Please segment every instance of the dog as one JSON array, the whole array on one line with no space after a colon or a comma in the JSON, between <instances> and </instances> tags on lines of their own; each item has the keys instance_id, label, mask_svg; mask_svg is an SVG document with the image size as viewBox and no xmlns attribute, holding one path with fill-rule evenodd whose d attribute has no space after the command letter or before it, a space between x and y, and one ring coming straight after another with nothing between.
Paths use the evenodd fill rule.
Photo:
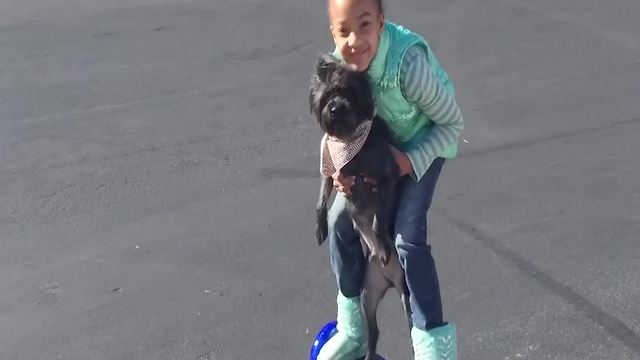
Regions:
<instances>
[{"instance_id":1,"label":"dog","mask_svg":"<svg viewBox=\"0 0 640 360\"><path fill-rule=\"evenodd\" d=\"M321 168L322 175L320 193L316 208L316 242L321 246L328 234L328 201L333 191L332 173L337 170L345 177L354 176L355 180L347 197L347 209L360 236L362 248L367 258L367 265L363 288L362 299L368 334L368 353L366 359L375 359L379 332L376 316L377 307L387 290L393 287L399 292L410 328L411 322L408 291L396 250L390 235L390 228L396 198L395 193L399 178L399 169L390 146L391 138L389 129L383 119L375 115L375 104L366 73L356 71L347 64L328 54L320 54L311 81L309 96L310 111L316 118L318 124L325 134L322 141ZM376 190L363 180L365 175L376 180Z\"/></svg>"}]
</instances>

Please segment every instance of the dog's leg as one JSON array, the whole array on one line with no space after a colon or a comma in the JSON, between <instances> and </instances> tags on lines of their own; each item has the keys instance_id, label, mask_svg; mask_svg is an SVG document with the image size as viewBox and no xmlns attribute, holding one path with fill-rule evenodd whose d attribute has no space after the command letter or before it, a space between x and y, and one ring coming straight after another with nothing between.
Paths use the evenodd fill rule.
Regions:
<instances>
[{"instance_id":1,"label":"dog's leg","mask_svg":"<svg viewBox=\"0 0 640 360\"><path fill-rule=\"evenodd\" d=\"M401 265L395 248L391 255L388 265L381 269L382 274L388 283L392 285L396 290L401 299L403 308L409 325L410 330L412 326L410 300L410 296L405 278L404 270Z\"/></svg>"},{"instance_id":2,"label":"dog's leg","mask_svg":"<svg viewBox=\"0 0 640 360\"><path fill-rule=\"evenodd\" d=\"M382 257L385 256L383 247L382 249L373 229L375 213L373 209L354 209L352 215L355 226L359 231L362 239L368 248L369 259L377 259L382 262Z\"/></svg>"},{"instance_id":3,"label":"dog's leg","mask_svg":"<svg viewBox=\"0 0 640 360\"><path fill-rule=\"evenodd\" d=\"M320 245L326 240L328 233L328 215L327 204L328 200L331 195L333 187L333 182L332 178L323 176L321 186L320 193L318 201L316 208L316 240L318 245Z\"/></svg>"},{"instance_id":4,"label":"dog's leg","mask_svg":"<svg viewBox=\"0 0 640 360\"><path fill-rule=\"evenodd\" d=\"M368 351L365 360L377 360L376 351L379 334L377 322L377 308L386 291L390 287L390 283L386 280L381 271L382 270L378 260L371 258L368 262L366 275L363 290L363 308L365 316L366 325L368 330Z\"/></svg>"},{"instance_id":5,"label":"dog's leg","mask_svg":"<svg viewBox=\"0 0 640 360\"><path fill-rule=\"evenodd\" d=\"M376 212L373 223L373 228L379 246L382 250L382 254L381 259L383 266L387 265L391 256L392 250L393 242L389 235L389 225L391 221L393 201L393 188L386 183L379 183L378 186Z\"/></svg>"},{"instance_id":6,"label":"dog's leg","mask_svg":"<svg viewBox=\"0 0 640 360\"><path fill-rule=\"evenodd\" d=\"M408 327L410 330L413 326L412 317L412 312L410 306L410 295L407 288L405 286L404 288L400 288L398 291L400 295L403 304L403 308L405 312Z\"/></svg>"},{"instance_id":7,"label":"dog's leg","mask_svg":"<svg viewBox=\"0 0 640 360\"><path fill-rule=\"evenodd\" d=\"M411 329L413 325L412 318L412 313L410 305L410 296L409 292L404 276L404 271L396 259L392 259L391 262L393 265L392 278L393 286L397 291L401 299L403 308L405 313L409 329Z\"/></svg>"},{"instance_id":8,"label":"dog's leg","mask_svg":"<svg viewBox=\"0 0 640 360\"><path fill-rule=\"evenodd\" d=\"M389 262L385 267L381 268L381 273L389 284L395 288L401 299L403 308L405 313L409 328L410 330L413 324L411 317L410 296L405 279L404 270L401 265L395 248L391 255Z\"/></svg>"}]
</instances>

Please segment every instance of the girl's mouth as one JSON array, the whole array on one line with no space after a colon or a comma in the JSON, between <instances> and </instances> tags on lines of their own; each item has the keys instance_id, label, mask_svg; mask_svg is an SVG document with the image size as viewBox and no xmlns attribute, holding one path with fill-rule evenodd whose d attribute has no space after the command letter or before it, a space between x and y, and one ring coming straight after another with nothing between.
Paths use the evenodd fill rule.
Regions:
<instances>
[{"instance_id":1,"label":"girl's mouth","mask_svg":"<svg viewBox=\"0 0 640 360\"><path fill-rule=\"evenodd\" d=\"M355 51L357 50L352 51L351 56L351 57L356 58L362 57L368 50L369 49L363 49L365 50Z\"/></svg>"},{"instance_id":2,"label":"girl's mouth","mask_svg":"<svg viewBox=\"0 0 640 360\"><path fill-rule=\"evenodd\" d=\"M366 61L368 49L367 50L356 52L351 53L350 56L351 63L358 66L363 66L362 62Z\"/></svg>"}]
</instances>

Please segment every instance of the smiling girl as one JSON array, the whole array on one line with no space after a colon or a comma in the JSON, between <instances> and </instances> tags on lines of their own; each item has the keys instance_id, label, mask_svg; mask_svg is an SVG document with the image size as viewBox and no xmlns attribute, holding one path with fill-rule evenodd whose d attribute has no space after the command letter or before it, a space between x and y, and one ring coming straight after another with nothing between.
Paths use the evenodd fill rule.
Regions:
<instances>
[{"instance_id":1,"label":"smiling girl","mask_svg":"<svg viewBox=\"0 0 640 360\"><path fill-rule=\"evenodd\" d=\"M336 47L334 54L353 66L356 70L367 72L376 102L376 113L387 122L393 136L393 149L401 174L394 228L394 239L409 291L412 319L411 337L416 360L457 359L456 326L444 321L437 273L430 246L427 242L427 216L438 178L445 161L456 157L458 139L463 128L463 117L456 102L454 89L446 73L441 67L426 40L421 36L401 26L385 20L382 0L328 0L330 31ZM358 237L347 212L344 194L348 193L354 179L340 177L337 172L333 177L338 193L329 212L329 237L332 267L338 282L337 312L338 332L323 347L318 359L357 359L366 355L366 334L360 300L366 262Z\"/></svg>"}]
</instances>

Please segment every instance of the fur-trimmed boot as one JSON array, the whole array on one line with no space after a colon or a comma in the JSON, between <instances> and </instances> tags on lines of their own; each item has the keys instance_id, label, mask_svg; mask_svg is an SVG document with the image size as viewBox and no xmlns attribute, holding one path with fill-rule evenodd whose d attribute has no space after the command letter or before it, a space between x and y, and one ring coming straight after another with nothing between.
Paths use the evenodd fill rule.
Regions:
<instances>
[{"instance_id":1,"label":"fur-trimmed boot","mask_svg":"<svg viewBox=\"0 0 640 360\"><path fill-rule=\"evenodd\" d=\"M364 357L367 353L367 342L364 318L359 295L348 299L339 291L337 299L338 310L337 315L337 332L322 348L316 360L352 360Z\"/></svg>"},{"instance_id":2,"label":"fur-trimmed boot","mask_svg":"<svg viewBox=\"0 0 640 360\"><path fill-rule=\"evenodd\" d=\"M457 341L456 328L454 324L449 324L426 331L413 327L411 331L411 335L414 351L415 360L457 360Z\"/></svg>"}]
</instances>

